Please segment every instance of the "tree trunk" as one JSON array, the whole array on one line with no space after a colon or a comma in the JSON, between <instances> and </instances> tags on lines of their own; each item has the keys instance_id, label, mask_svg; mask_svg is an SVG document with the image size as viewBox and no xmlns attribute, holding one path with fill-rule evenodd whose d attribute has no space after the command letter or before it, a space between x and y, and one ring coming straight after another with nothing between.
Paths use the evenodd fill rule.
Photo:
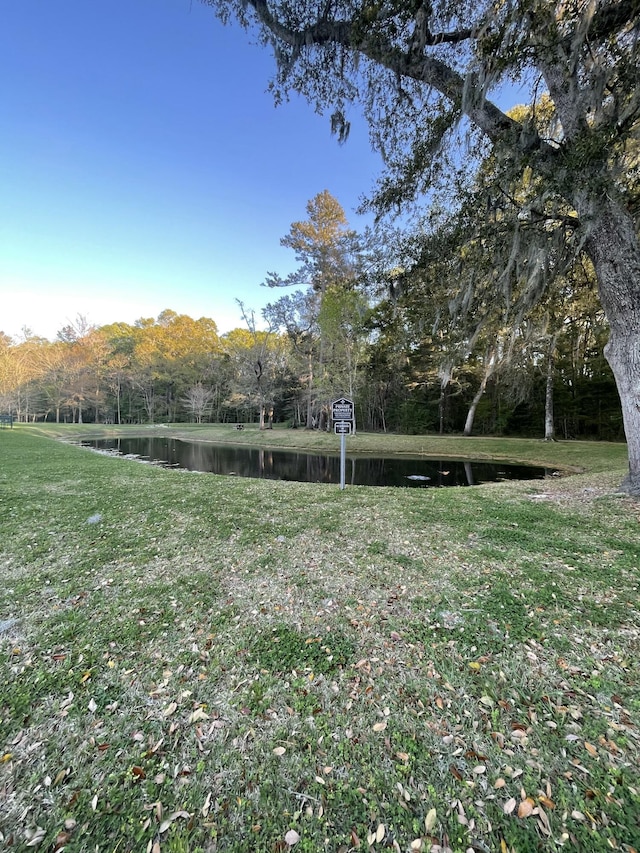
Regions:
<instances>
[{"instance_id":1,"label":"tree trunk","mask_svg":"<svg viewBox=\"0 0 640 853\"><path fill-rule=\"evenodd\" d=\"M469 408L463 432L463 436L470 436L472 432L476 411L480 401L486 389L486 387L490 374L486 374L482 380L479 388L475 395Z\"/></svg>"},{"instance_id":2,"label":"tree trunk","mask_svg":"<svg viewBox=\"0 0 640 853\"><path fill-rule=\"evenodd\" d=\"M471 435L477 407L484 393L484 387L481 386L474 397L468 411L463 431L463 435L467 437Z\"/></svg>"},{"instance_id":3,"label":"tree trunk","mask_svg":"<svg viewBox=\"0 0 640 853\"><path fill-rule=\"evenodd\" d=\"M546 369L545 402L545 420L544 441L555 441L554 414L554 392L555 358L555 350L557 339L557 334L555 334L550 341L547 354Z\"/></svg>"},{"instance_id":4,"label":"tree trunk","mask_svg":"<svg viewBox=\"0 0 640 853\"><path fill-rule=\"evenodd\" d=\"M443 382L441 385L441 390L439 400L438 408L439 430L439 434L442 435L444 434L444 422L445 418L446 396L446 390L448 383Z\"/></svg>"},{"instance_id":5,"label":"tree trunk","mask_svg":"<svg viewBox=\"0 0 640 853\"><path fill-rule=\"evenodd\" d=\"M312 403L313 381L313 369L312 354L309 352L308 359L308 384L307 407L307 418L306 429L313 429L313 410Z\"/></svg>"},{"instance_id":6,"label":"tree trunk","mask_svg":"<svg viewBox=\"0 0 640 853\"><path fill-rule=\"evenodd\" d=\"M497 369L496 356L496 350L492 347L488 347L485 353L484 358L483 374L479 388L469 408L463 432L464 436L470 436L472 431L477 408L481 399L485 392L489 380L493 375Z\"/></svg>"},{"instance_id":7,"label":"tree trunk","mask_svg":"<svg viewBox=\"0 0 640 853\"><path fill-rule=\"evenodd\" d=\"M629 459L629 472L622 485L622 489L631 495L640 496L640 244L632 219L624 208L614 200L605 196L592 203L584 218L590 225L585 246L595 268L601 301L610 327L610 336L604 354L613 372L620 398ZM584 214L577 205L579 214Z\"/></svg>"}]
</instances>

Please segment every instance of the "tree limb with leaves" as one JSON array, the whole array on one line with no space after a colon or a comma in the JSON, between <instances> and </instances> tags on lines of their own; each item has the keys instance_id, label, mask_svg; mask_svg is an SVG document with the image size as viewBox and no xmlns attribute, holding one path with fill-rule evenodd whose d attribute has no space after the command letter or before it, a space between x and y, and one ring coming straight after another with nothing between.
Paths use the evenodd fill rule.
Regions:
<instances>
[{"instance_id":1,"label":"tree limb with leaves","mask_svg":"<svg viewBox=\"0 0 640 853\"><path fill-rule=\"evenodd\" d=\"M277 99L297 90L319 110L332 110L332 127L343 140L348 134L348 108L355 103L363 104L373 142L389 165L374 201L379 211L393 209L429 190L452 164L446 153L468 126L519 173L529 167L542 181L545 193L564 200L576 216L578 236L596 270L600 297L611 329L606 351L620 394L629 452L629 476L625 482L626 491L640 495L640 245L637 228L637 146L640 112L640 70L638 60L640 0L506 0L502 3L441 0L410 2L403 0L293 0L206 0L224 21L235 16L243 26L256 28L260 39L274 49L278 69L270 87ZM501 84L515 79L529 89L532 107L542 89L547 89L557 120L557 134L545 138L532 121L512 119L490 99Z\"/></svg>"}]
</instances>

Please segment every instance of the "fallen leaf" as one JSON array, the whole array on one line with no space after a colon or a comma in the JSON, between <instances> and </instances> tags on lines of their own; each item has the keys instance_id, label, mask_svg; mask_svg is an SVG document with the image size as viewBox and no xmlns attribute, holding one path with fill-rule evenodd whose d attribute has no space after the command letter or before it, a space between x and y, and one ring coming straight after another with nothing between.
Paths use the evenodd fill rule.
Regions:
<instances>
[{"instance_id":1,"label":"fallen leaf","mask_svg":"<svg viewBox=\"0 0 640 853\"><path fill-rule=\"evenodd\" d=\"M516 799L512 797L504 804L503 809L504 813L508 815L512 813L516 807L517 803Z\"/></svg>"},{"instance_id":2,"label":"fallen leaf","mask_svg":"<svg viewBox=\"0 0 640 853\"><path fill-rule=\"evenodd\" d=\"M280 746L273 749L273 753L277 756L281 756L285 754L286 752L286 748L281 746Z\"/></svg>"},{"instance_id":3,"label":"fallen leaf","mask_svg":"<svg viewBox=\"0 0 640 853\"><path fill-rule=\"evenodd\" d=\"M59 832L55 840L54 848L53 849L53 853L57 853L58 850L63 850L68 843L71 838L71 833L67 832Z\"/></svg>"},{"instance_id":4,"label":"fallen leaf","mask_svg":"<svg viewBox=\"0 0 640 853\"><path fill-rule=\"evenodd\" d=\"M177 707L177 703L175 702L171 702L163 711L162 713L165 718L170 716L171 715L176 711Z\"/></svg>"},{"instance_id":5,"label":"fallen leaf","mask_svg":"<svg viewBox=\"0 0 640 853\"><path fill-rule=\"evenodd\" d=\"M537 810L538 814L537 816L538 826L541 831L546 835L551 835L551 828L549 820L546 814L543 809L539 806Z\"/></svg>"},{"instance_id":6,"label":"fallen leaf","mask_svg":"<svg viewBox=\"0 0 640 853\"><path fill-rule=\"evenodd\" d=\"M56 785L63 781L69 773L69 768L65 768L60 770L53 781L53 785Z\"/></svg>"},{"instance_id":7,"label":"fallen leaf","mask_svg":"<svg viewBox=\"0 0 640 853\"><path fill-rule=\"evenodd\" d=\"M91 698L88 705L88 709L91 713L95 713L97 709L97 705L93 698Z\"/></svg>"},{"instance_id":8,"label":"fallen leaf","mask_svg":"<svg viewBox=\"0 0 640 853\"><path fill-rule=\"evenodd\" d=\"M174 821L180 818L190 818L191 816L189 812L183 811L178 811L173 813L161 823L159 830L159 833L163 834L162 833L166 832Z\"/></svg>"},{"instance_id":9,"label":"fallen leaf","mask_svg":"<svg viewBox=\"0 0 640 853\"><path fill-rule=\"evenodd\" d=\"M291 829L285 834L285 841L287 845L292 846L296 844L300 839L299 834L295 830Z\"/></svg>"},{"instance_id":10,"label":"fallen leaf","mask_svg":"<svg viewBox=\"0 0 640 853\"><path fill-rule=\"evenodd\" d=\"M378 843L384 839L386 832L384 825L380 823L377 828L375 838Z\"/></svg>"},{"instance_id":11,"label":"fallen leaf","mask_svg":"<svg viewBox=\"0 0 640 853\"><path fill-rule=\"evenodd\" d=\"M46 834L45 829L38 827L31 835L26 845L28 847L34 847L40 844L43 840Z\"/></svg>"},{"instance_id":12,"label":"fallen leaf","mask_svg":"<svg viewBox=\"0 0 640 853\"><path fill-rule=\"evenodd\" d=\"M206 798L203 806L201 810L203 817L206 818L209 812L212 795L209 791Z\"/></svg>"},{"instance_id":13,"label":"fallen leaf","mask_svg":"<svg viewBox=\"0 0 640 853\"><path fill-rule=\"evenodd\" d=\"M375 732L379 732L383 731L387 728L387 724L386 720L381 722L375 723L373 726L373 731Z\"/></svg>"},{"instance_id":14,"label":"fallen leaf","mask_svg":"<svg viewBox=\"0 0 640 853\"><path fill-rule=\"evenodd\" d=\"M192 723L204 720L209 719L209 715L200 707L193 711L189 718L189 722Z\"/></svg>"},{"instance_id":15,"label":"fallen leaf","mask_svg":"<svg viewBox=\"0 0 640 853\"><path fill-rule=\"evenodd\" d=\"M523 818L527 817L531 815L535 806L535 802L529 797L525 798L527 799L521 801L518 807L518 817Z\"/></svg>"},{"instance_id":16,"label":"fallen leaf","mask_svg":"<svg viewBox=\"0 0 640 853\"><path fill-rule=\"evenodd\" d=\"M432 831L437 821L437 812L435 808L431 808L427 814L425 818L425 828L428 833Z\"/></svg>"}]
</instances>

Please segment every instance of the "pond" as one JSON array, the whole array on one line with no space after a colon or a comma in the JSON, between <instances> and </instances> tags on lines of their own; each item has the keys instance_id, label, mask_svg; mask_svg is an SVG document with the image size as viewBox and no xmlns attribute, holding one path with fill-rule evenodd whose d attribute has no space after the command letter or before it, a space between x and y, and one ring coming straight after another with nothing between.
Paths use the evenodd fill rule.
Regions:
<instances>
[{"instance_id":1,"label":"pond","mask_svg":"<svg viewBox=\"0 0 640 853\"><path fill-rule=\"evenodd\" d=\"M175 467L189 470L253 478L338 484L340 480L340 454L322 454L185 441L166 437L132 437L83 441L82 445L99 451L128 456L166 467ZM503 480L542 479L549 473L545 468L501 463L436 459L402 456L375 457L346 454L346 483L353 485L411 487L416 488L472 485Z\"/></svg>"}]
</instances>

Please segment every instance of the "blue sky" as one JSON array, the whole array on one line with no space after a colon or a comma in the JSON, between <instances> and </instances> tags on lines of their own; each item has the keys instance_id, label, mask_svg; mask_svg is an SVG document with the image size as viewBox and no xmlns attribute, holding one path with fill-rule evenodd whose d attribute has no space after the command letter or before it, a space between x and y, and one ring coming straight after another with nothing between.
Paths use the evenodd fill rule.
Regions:
<instances>
[{"instance_id":1,"label":"blue sky","mask_svg":"<svg viewBox=\"0 0 640 853\"><path fill-rule=\"evenodd\" d=\"M364 226L354 211L360 196L370 190L382 163L370 149L365 126L356 122L347 145L339 146L329 132L329 123L298 98L276 109L267 90L273 58L236 27L223 27L198 0L19 0L3 4L0 32L0 293L0 330L18 339L24 326L48 339L79 314L95 325L155 316L166 308L195 317L213 317L222 332L242 324L236 298L257 312L278 294L259 286L270 269L285 274L295 267L294 254L278 245L292 221L305 218L305 203L325 187L341 202L353 227Z\"/></svg>"}]
</instances>

